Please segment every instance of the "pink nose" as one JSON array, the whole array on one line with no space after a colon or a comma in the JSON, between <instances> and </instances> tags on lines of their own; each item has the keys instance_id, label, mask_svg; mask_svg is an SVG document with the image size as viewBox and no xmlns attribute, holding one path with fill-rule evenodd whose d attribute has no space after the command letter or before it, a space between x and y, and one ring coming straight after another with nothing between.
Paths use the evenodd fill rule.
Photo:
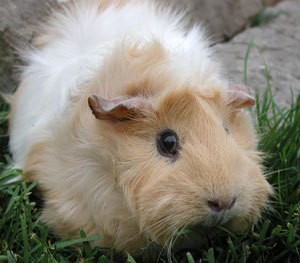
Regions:
<instances>
[{"instance_id":1,"label":"pink nose","mask_svg":"<svg viewBox=\"0 0 300 263\"><path fill-rule=\"evenodd\" d=\"M221 212L223 210L228 210L232 209L236 201L236 198L232 198L234 199L225 200L217 199L208 200L207 203L211 210L213 210L215 212Z\"/></svg>"}]
</instances>

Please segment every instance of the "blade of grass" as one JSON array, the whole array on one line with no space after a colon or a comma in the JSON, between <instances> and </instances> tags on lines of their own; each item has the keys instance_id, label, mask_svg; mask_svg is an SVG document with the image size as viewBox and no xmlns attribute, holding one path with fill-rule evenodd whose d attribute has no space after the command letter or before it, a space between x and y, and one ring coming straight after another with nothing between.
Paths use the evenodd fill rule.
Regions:
<instances>
[{"instance_id":1,"label":"blade of grass","mask_svg":"<svg viewBox=\"0 0 300 263\"><path fill-rule=\"evenodd\" d=\"M52 249L57 249L57 250L76 245L81 244L84 242L97 241L101 239L99 235L95 235L88 237L84 238L80 238L72 240L63 241L59 241L55 243L52 247Z\"/></svg>"},{"instance_id":2,"label":"blade of grass","mask_svg":"<svg viewBox=\"0 0 300 263\"><path fill-rule=\"evenodd\" d=\"M244 84L246 84L247 86L248 80L247 74L248 70L248 65L250 53L254 45L254 42L252 38L249 43L248 44L248 45L244 61Z\"/></svg>"},{"instance_id":3,"label":"blade of grass","mask_svg":"<svg viewBox=\"0 0 300 263\"><path fill-rule=\"evenodd\" d=\"M22 230L23 246L23 250L24 252L23 257L24 263L28 263L29 261L29 252L28 254L29 248L28 236L27 227L26 218L23 216L21 216L21 224Z\"/></svg>"}]
</instances>

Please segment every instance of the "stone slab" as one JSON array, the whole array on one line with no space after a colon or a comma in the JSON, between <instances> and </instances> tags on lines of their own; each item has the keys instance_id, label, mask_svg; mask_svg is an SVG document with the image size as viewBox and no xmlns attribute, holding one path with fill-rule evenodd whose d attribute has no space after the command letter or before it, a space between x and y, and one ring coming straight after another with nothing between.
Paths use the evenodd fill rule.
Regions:
<instances>
[{"instance_id":1,"label":"stone slab","mask_svg":"<svg viewBox=\"0 0 300 263\"><path fill-rule=\"evenodd\" d=\"M291 102L291 89L295 95L300 95L300 0L291 0L279 3L277 6L269 8L265 11L270 12L277 13L279 16L263 26L248 29L234 37L230 42L216 45L216 50L224 65L229 76L233 77L236 82L242 82L244 74L244 65L247 48L251 40L254 44L251 50L248 62L248 84L249 86L261 91L267 88L266 66L270 76L270 84L276 99L279 103L284 105Z\"/></svg>"},{"instance_id":2,"label":"stone slab","mask_svg":"<svg viewBox=\"0 0 300 263\"><path fill-rule=\"evenodd\" d=\"M228 0L224 1L216 0L155 0L157 1L173 5L178 9L186 9L188 22L191 25L195 23L203 22L207 26L209 30L215 37L215 39L220 40L231 37L238 32L242 30L248 25L250 20L263 6L263 0ZM0 9L0 31L2 31L6 28L9 28L20 36L26 39L30 39L36 30L35 26L45 19L46 16L49 12L50 6L55 7L56 5L67 1L65 0L1 0Z\"/></svg>"}]
</instances>

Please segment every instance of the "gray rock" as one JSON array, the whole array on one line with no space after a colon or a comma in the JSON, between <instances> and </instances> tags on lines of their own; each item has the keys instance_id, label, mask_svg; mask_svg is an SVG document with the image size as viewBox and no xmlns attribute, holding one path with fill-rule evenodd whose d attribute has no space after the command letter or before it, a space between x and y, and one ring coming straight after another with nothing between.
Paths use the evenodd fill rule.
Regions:
<instances>
[{"instance_id":1,"label":"gray rock","mask_svg":"<svg viewBox=\"0 0 300 263\"><path fill-rule=\"evenodd\" d=\"M32 38L37 31L40 23L44 21L51 9L51 7L55 7L57 4L56 0L47 0L43 1L35 0L1 0L0 11L0 31L3 31L7 29L12 33L28 41Z\"/></svg>"},{"instance_id":2,"label":"gray rock","mask_svg":"<svg viewBox=\"0 0 300 263\"><path fill-rule=\"evenodd\" d=\"M233 38L230 42L223 44L219 44L215 47L218 55L221 58L229 76L234 77L235 82L242 82L244 74L244 65L247 48L251 40L254 44L249 56L247 74L247 81L249 86L262 91L268 86L266 75L266 68L270 77L270 85L277 101L283 105L291 102L291 89L295 95L300 94L300 0L295 0L291 1L285 1L272 8L267 9L268 12L274 12L279 14L279 16L264 26L254 28L250 28Z\"/></svg>"},{"instance_id":3,"label":"gray rock","mask_svg":"<svg viewBox=\"0 0 300 263\"><path fill-rule=\"evenodd\" d=\"M186 9L188 13L187 17L190 25L201 21L206 24L210 32L214 35L216 39L220 39L229 38L246 27L249 23L249 19L252 17L263 7L262 0L227 0L225 1L215 0L158 0L157 1L169 4L174 4L176 8L182 9ZM30 39L36 30L35 26L44 20L49 11L49 6L54 7L63 0L46 0L42 1L38 0L1 0L0 13L0 32L5 28L10 28L18 35L28 40Z\"/></svg>"},{"instance_id":4,"label":"gray rock","mask_svg":"<svg viewBox=\"0 0 300 263\"><path fill-rule=\"evenodd\" d=\"M199 22L203 23L207 26L208 30L214 37L214 39L219 40L228 39L248 26L251 18L260 11L263 7L262 0L228 0L224 1L216 0L196 0L192 1L174 0L165 0L165 2L174 4L179 9L183 9L187 10L188 15L187 17L189 25L192 25Z\"/></svg>"}]
</instances>

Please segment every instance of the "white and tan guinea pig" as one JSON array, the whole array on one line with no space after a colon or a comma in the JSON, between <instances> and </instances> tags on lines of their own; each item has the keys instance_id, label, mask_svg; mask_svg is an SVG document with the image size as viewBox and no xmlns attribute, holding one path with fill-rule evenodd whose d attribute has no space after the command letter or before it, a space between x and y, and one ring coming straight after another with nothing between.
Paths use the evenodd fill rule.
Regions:
<instances>
[{"instance_id":1,"label":"white and tan guinea pig","mask_svg":"<svg viewBox=\"0 0 300 263\"><path fill-rule=\"evenodd\" d=\"M45 202L42 218L59 237L69 238L78 236L80 227L89 235L99 234L102 238L98 245L136 253L151 241L165 246L175 234L187 226L198 225L205 227L224 225L234 230L245 229L249 223L258 220L272 190L263 173L260 155L257 151L257 138L250 116L244 108L255 103L246 88L240 85L230 87L220 72L200 26L185 31L181 16L147 1L82 0L69 3L55 13L41 35L35 39L35 47L25 53L27 64L22 75L20 86L13 99L10 121L10 147L16 166L23 169L26 179L37 181Z\"/></svg>"}]
</instances>

